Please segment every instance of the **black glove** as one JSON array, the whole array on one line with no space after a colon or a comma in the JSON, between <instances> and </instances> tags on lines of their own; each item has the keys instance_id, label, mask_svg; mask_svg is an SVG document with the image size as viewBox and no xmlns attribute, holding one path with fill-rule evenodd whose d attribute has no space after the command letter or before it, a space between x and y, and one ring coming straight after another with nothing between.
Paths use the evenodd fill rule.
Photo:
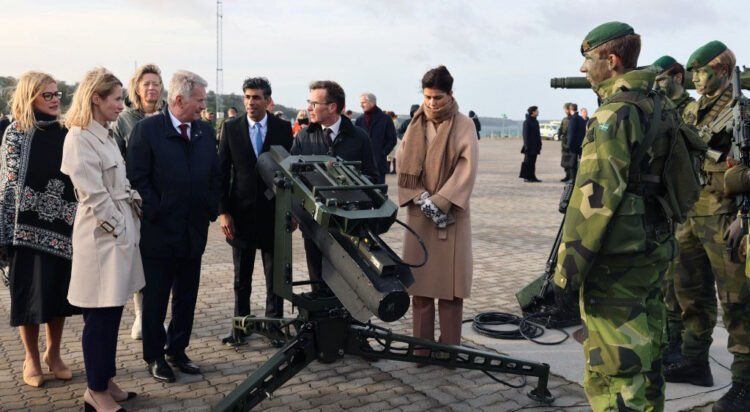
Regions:
<instances>
[{"instance_id":1,"label":"black glove","mask_svg":"<svg viewBox=\"0 0 750 412\"><path fill-rule=\"evenodd\" d=\"M730 225L727 229L724 235L724 239L726 242L726 247L734 261L738 261L738 259L735 259L738 255L739 246L741 241L744 234L743 231L741 218L737 217Z\"/></svg>"},{"instance_id":2,"label":"black glove","mask_svg":"<svg viewBox=\"0 0 750 412\"><path fill-rule=\"evenodd\" d=\"M564 289L555 284L553 289L555 302L556 306L563 312L577 312L579 303L578 300L578 289L571 287L570 286Z\"/></svg>"}]
</instances>

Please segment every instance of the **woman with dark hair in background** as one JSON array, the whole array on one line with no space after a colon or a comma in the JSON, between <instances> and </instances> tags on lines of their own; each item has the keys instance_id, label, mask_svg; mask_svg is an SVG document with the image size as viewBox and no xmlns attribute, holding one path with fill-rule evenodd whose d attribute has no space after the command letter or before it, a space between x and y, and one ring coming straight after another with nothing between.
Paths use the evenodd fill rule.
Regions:
<instances>
[{"instance_id":1,"label":"woman with dark hair in background","mask_svg":"<svg viewBox=\"0 0 750 412\"><path fill-rule=\"evenodd\" d=\"M542 145L539 124L537 118L539 112L537 106L532 106L527 109L526 119L523 123L523 140L524 144L521 151L524 156L524 160L521 166L519 177L524 179L525 182L535 183L542 181L535 176L535 164L537 157L541 152Z\"/></svg>"},{"instance_id":2,"label":"woman with dark hair in background","mask_svg":"<svg viewBox=\"0 0 750 412\"><path fill-rule=\"evenodd\" d=\"M39 324L46 323L46 352L42 358L57 379L67 380L72 378L72 372L61 359L60 349L65 317L81 312L66 300L71 274L72 232L77 203L70 178L60 172L64 141L67 131L59 122L61 93L54 78L45 73L27 72L20 77L12 101L13 121L6 130L0 151L0 265L8 268L11 304L10 325L19 327L26 354L23 369L23 380L27 385L39 387L44 381L38 344Z\"/></svg>"},{"instance_id":3,"label":"woman with dark hair in background","mask_svg":"<svg viewBox=\"0 0 750 412\"><path fill-rule=\"evenodd\" d=\"M123 109L122 84L113 74L101 67L88 72L76 90L71 107L66 116L66 126L70 129L65 141L61 170L72 178L79 201L74 227L71 286L68 292L68 301L82 308L84 320L82 344L88 389L83 396L86 411L118 411L122 409L118 403L133 398L135 393L123 391L112 380L116 373L115 361L118 331L124 304L132 294L145 286L145 282L139 247L140 235L140 195L130 188L121 154L108 125L116 120Z\"/></svg>"},{"instance_id":4,"label":"woman with dark hair in background","mask_svg":"<svg viewBox=\"0 0 750 412\"><path fill-rule=\"evenodd\" d=\"M478 158L478 145L473 121L458 111L458 105L453 96L453 78L443 65L427 72L422 79L424 103L414 114L397 153L398 191L400 205L407 207L407 224L419 234L429 251L429 259L423 267L412 269L416 281L408 290L412 296L413 324L413 337L434 341L435 298L438 304L441 335L438 342L454 345L460 345L463 299L470 297L473 266L469 201L476 178ZM404 239L403 258L406 262L420 262L423 258L423 250L414 236L407 234ZM418 355L429 356L426 350L419 350Z\"/></svg>"}]
</instances>

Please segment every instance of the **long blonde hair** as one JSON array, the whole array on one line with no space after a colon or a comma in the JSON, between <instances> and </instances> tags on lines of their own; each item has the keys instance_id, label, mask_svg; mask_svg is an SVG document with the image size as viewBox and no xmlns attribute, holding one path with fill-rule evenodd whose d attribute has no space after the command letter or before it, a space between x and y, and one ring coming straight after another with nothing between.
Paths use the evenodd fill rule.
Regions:
<instances>
[{"instance_id":1,"label":"long blonde hair","mask_svg":"<svg viewBox=\"0 0 750 412\"><path fill-rule=\"evenodd\" d=\"M104 99L109 96L117 86L122 86L122 82L107 69L100 67L87 72L84 78L79 85L76 90L73 97L71 106L65 117L65 126L69 129L75 126L86 128L91 124L93 113L92 104L92 98L95 93Z\"/></svg>"},{"instance_id":2,"label":"long blonde hair","mask_svg":"<svg viewBox=\"0 0 750 412\"><path fill-rule=\"evenodd\" d=\"M162 97L164 93L164 86L160 70L157 65L149 63L141 66L138 68L129 81L128 88L128 98L130 101L131 107L138 110L143 110L142 97L137 94L138 84L142 77L146 74L153 74L157 75L162 86L161 85ZM157 102L157 110L161 103L162 102Z\"/></svg>"},{"instance_id":3,"label":"long blonde hair","mask_svg":"<svg viewBox=\"0 0 750 412\"><path fill-rule=\"evenodd\" d=\"M34 100L41 95L45 87L51 83L56 83L56 81L51 75L40 72L30 71L23 74L19 79L12 98L11 112L14 118L22 132L27 133L38 126L34 113Z\"/></svg>"}]
</instances>

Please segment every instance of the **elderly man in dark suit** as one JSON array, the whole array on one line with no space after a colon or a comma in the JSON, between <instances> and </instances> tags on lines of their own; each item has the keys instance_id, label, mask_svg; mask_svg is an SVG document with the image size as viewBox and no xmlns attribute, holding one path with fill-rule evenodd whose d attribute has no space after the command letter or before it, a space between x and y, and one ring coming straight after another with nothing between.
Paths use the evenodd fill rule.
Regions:
<instances>
[{"instance_id":1,"label":"elderly man in dark suit","mask_svg":"<svg viewBox=\"0 0 750 412\"><path fill-rule=\"evenodd\" d=\"M257 160L261 153L268 151L272 145L281 145L287 150L291 149L293 137L290 123L279 118L267 111L272 92L270 83L264 78L248 78L243 83L244 101L246 115L227 121L224 125L219 147L219 161L222 174L219 208L221 228L232 248L234 268L235 316L250 316L250 297L256 250L260 248L266 283L266 300L265 317L283 318L283 299L272 292L275 202L264 195L268 189L256 169ZM234 344L231 332L221 340L227 344ZM272 340L272 345L278 347L283 346L283 341Z\"/></svg>"},{"instance_id":2,"label":"elderly man in dark suit","mask_svg":"<svg viewBox=\"0 0 750 412\"><path fill-rule=\"evenodd\" d=\"M392 119L381 110L377 105L375 95L371 93L363 93L360 97L360 105L365 113L356 119L355 125L363 129L368 132L378 172L377 183L385 183L385 176L388 172L390 167L387 157L396 144L396 131Z\"/></svg>"},{"instance_id":3,"label":"elderly man in dark suit","mask_svg":"<svg viewBox=\"0 0 750 412\"><path fill-rule=\"evenodd\" d=\"M345 105L345 94L343 89L338 83L326 80L313 82L310 86L310 96L307 109L310 116L311 125L299 132L295 138L290 153L294 155L326 155L339 157L347 161L361 161L362 173L372 181L378 176L370 141L366 132L362 129L353 125L348 117L340 115ZM326 286L321 284L322 278L322 255L313 241L309 239L305 239L304 243L310 280L315 282L313 286L313 293L323 295L331 295L330 291ZM394 127L392 121L388 119L389 124Z\"/></svg>"},{"instance_id":4,"label":"elderly man in dark suit","mask_svg":"<svg viewBox=\"0 0 750 412\"><path fill-rule=\"evenodd\" d=\"M209 223L217 218L218 208L220 171L213 130L208 123L200 121L200 113L205 107L206 81L196 74L186 71L176 71L170 82L168 105L165 110L136 124L127 149L127 177L143 199L143 217L140 244L146 283L143 293L143 356L148 365L147 370L156 380L170 382L175 381L175 375L163 356L184 373L199 374L201 370L186 355L185 350L189 344L199 284L201 260L206 245ZM171 320L166 334L163 326L171 290L172 296Z\"/></svg>"}]
</instances>

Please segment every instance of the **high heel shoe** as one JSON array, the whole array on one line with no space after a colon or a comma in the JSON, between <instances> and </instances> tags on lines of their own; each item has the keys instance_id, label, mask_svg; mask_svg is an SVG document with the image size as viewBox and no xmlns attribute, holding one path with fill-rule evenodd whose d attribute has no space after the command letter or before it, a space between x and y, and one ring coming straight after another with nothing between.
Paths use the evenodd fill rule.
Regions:
<instances>
[{"instance_id":1,"label":"high heel shoe","mask_svg":"<svg viewBox=\"0 0 750 412\"><path fill-rule=\"evenodd\" d=\"M44 382L44 378L43 374L31 376L27 376L24 374L26 365L26 363L24 360L22 373L24 382L28 385L34 387L40 387Z\"/></svg>"},{"instance_id":2,"label":"high heel shoe","mask_svg":"<svg viewBox=\"0 0 750 412\"><path fill-rule=\"evenodd\" d=\"M72 379L72 372L67 366L63 369L57 370L53 370L48 361L46 354L43 357L43 361L47 364L49 371L53 373L56 379L63 380L68 380Z\"/></svg>"},{"instance_id":3,"label":"high heel shoe","mask_svg":"<svg viewBox=\"0 0 750 412\"><path fill-rule=\"evenodd\" d=\"M84 411L87 412L96 412L98 411L96 407L94 406L96 403L95 399L93 397L88 389L87 389L85 393L84 394ZM123 408L121 407L115 411L113 412L125 412L127 411Z\"/></svg>"}]
</instances>

